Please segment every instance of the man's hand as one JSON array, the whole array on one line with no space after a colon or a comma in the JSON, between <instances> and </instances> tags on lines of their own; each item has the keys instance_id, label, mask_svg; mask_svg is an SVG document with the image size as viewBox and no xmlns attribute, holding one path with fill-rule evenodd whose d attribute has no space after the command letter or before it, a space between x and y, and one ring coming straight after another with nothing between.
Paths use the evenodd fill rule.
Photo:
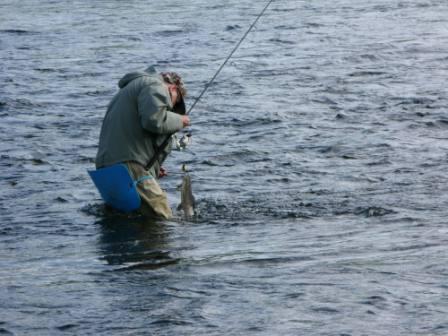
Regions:
<instances>
[{"instance_id":1,"label":"man's hand","mask_svg":"<svg viewBox=\"0 0 448 336\"><path fill-rule=\"evenodd\" d=\"M184 115L182 117L181 115L183 126L184 128L190 126L190 118L188 116Z\"/></svg>"}]
</instances>

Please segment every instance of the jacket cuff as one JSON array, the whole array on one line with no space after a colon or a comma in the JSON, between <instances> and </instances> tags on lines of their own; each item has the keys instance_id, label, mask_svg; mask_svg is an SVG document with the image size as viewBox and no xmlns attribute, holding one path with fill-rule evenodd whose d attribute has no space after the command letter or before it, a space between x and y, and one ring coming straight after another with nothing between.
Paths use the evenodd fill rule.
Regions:
<instances>
[{"instance_id":1,"label":"jacket cuff","mask_svg":"<svg viewBox=\"0 0 448 336\"><path fill-rule=\"evenodd\" d=\"M173 133L178 131L182 129L183 127L182 116L176 113L169 111L167 111L166 130L167 133Z\"/></svg>"}]
</instances>

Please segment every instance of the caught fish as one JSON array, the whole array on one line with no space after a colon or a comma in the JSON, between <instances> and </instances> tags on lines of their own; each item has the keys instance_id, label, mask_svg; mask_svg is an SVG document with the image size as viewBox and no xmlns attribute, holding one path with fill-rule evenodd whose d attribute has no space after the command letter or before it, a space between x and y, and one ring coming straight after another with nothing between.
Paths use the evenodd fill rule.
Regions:
<instances>
[{"instance_id":1,"label":"caught fish","mask_svg":"<svg viewBox=\"0 0 448 336\"><path fill-rule=\"evenodd\" d=\"M182 180L181 189L181 202L178 208L178 209L183 211L184 216L188 218L193 217L195 214L195 200L192 191L191 182L191 178L189 174L185 173Z\"/></svg>"}]
</instances>

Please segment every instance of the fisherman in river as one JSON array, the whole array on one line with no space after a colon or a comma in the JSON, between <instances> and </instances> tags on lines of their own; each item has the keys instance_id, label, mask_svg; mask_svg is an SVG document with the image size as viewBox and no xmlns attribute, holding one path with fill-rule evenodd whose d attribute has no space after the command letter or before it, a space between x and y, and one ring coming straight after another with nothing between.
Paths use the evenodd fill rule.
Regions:
<instances>
[{"instance_id":1,"label":"fisherman in river","mask_svg":"<svg viewBox=\"0 0 448 336\"><path fill-rule=\"evenodd\" d=\"M124 163L134 180L140 181L136 187L141 199L140 211L146 215L167 219L172 217L172 211L168 203L166 194L159 186L158 179L166 175L166 170L161 166L172 148L172 135L178 131L190 125L190 120L186 113L184 99L186 92L181 76L173 72L157 73L154 67L149 67L145 71L128 73L118 83L120 89L110 102L102 125L98 151L95 162L97 169L110 166L119 163Z\"/></svg>"}]
</instances>

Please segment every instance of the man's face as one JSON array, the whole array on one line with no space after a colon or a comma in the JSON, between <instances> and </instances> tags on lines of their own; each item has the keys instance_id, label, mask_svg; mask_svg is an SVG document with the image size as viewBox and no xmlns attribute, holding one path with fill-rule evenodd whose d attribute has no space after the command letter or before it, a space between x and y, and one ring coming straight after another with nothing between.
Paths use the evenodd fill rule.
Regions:
<instances>
[{"instance_id":1,"label":"man's face","mask_svg":"<svg viewBox=\"0 0 448 336\"><path fill-rule=\"evenodd\" d=\"M180 95L177 86L173 84L168 84L168 90L170 94L171 99L173 106L176 105L179 100L180 100Z\"/></svg>"}]
</instances>

